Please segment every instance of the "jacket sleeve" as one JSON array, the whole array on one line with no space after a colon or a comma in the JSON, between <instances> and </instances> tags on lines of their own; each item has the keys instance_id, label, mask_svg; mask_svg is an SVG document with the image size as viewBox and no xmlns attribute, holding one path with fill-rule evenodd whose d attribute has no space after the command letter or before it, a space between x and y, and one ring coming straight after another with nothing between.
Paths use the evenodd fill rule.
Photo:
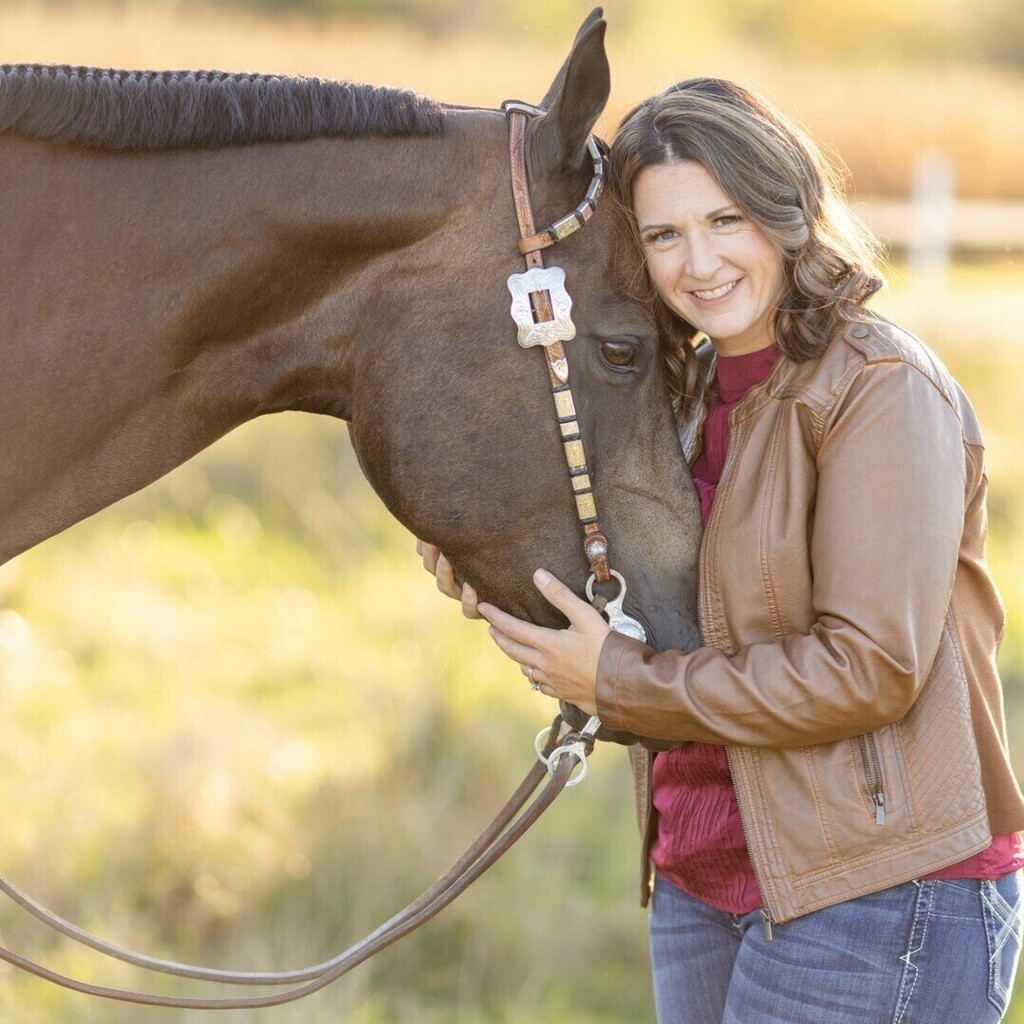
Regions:
<instances>
[{"instance_id":1,"label":"jacket sleeve","mask_svg":"<svg viewBox=\"0 0 1024 1024\"><path fill-rule=\"evenodd\" d=\"M711 647L659 652L613 632L601 652L597 684L598 714L605 725L664 740L779 747L825 743L875 729L904 717L925 682L936 654L951 596L964 522L966 463L959 414L936 385L912 365L896 360L867 364L852 378L827 422L817 456L818 478L810 546L814 621L807 632L740 647L731 655Z\"/></svg>"}]
</instances>

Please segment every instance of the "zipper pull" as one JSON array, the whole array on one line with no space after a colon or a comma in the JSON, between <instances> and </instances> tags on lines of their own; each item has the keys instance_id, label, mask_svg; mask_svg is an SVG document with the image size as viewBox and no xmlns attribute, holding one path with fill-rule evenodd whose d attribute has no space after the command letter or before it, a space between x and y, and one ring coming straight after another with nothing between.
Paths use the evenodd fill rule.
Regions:
<instances>
[{"instance_id":1,"label":"zipper pull","mask_svg":"<svg viewBox=\"0 0 1024 1024\"><path fill-rule=\"evenodd\" d=\"M879 790L874 793L873 797L875 805L875 821L878 826L884 825L885 819L885 795L883 791Z\"/></svg>"},{"instance_id":2,"label":"zipper pull","mask_svg":"<svg viewBox=\"0 0 1024 1024\"><path fill-rule=\"evenodd\" d=\"M760 910L762 922L763 932L765 941L773 941L772 919L770 913L765 907Z\"/></svg>"}]
</instances>

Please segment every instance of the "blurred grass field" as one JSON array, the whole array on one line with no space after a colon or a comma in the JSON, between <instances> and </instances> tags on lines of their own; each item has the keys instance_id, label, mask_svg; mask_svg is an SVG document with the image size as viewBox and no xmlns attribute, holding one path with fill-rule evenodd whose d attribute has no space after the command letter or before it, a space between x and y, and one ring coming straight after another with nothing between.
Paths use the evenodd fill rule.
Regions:
<instances>
[{"instance_id":1,"label":"blurred grass field","mask_svg":"<svg viewBox=\"0 0 1024 1024\"><path fill-rule=\"evenodd\" d=\"M161 955L241 969L285 969L320 961L365 934L435 880L499 807L529 765L532 736L552 710L420 569L409 535L390 518L361 478L341 423L290 413L249 424L150 488L0 568L0 709L3 715L0 869L66 917L121 943ZM590 1024L652 1019L644 916L637 906L637 846L625 758L617 748L600 747L589 780L567 794L495 870L430 925L319 995L289 1008L224 1014L217 1020L295 1024L571 1021ZM967 64L903 67L895 89L893 55L782 60L729 44L709 14L671 9L656 23L644 4L622 5L626 30L617 37L614 1L608 7L615 88L607 127L629 104L678 77L710 69L763 86L843 153L860 194L900 192L918 147L948 138L957 144L960 187L974 195L1024 196L1017 140L1024 135L1019 74ZM508 95L539 99L563 56L576 21L561 4L562 35L533 42L531 15L511 21L503 38L477 29L438 38L403 23L253 14L168 3L77 4L7 3L0 10L0 59L165 67L211 66L323 74L414 87L449 101L493 104ZM1019 458L1024 361L1017 332L1024 278L1018 249L954 268L944 289L927 289L898 267L878 307L932 344L966 387L980 414L990 453L993 568L1008 604L1008 628L1001 656L1016 763L1024 766L1024 471ZM117 1006L60 991L0 967L0 1019L25 1024L185 1024L210 1015ZM137 978L54 942L22 916L0 909L0 943L42 957L57 969L117 985ZM1024 1024L1024 999L1017 999L1008 1021Z\"/></svg>"},{"instance_id":2,"label":"blurred grass field","mask_svg":"<svg viewBox=\"0 0 1024 1024\"><path fill-rule=\"evenodd\" d=\"M599 127L607 136L632 104L680 79L699 74L725 75L765 92L843 158L860 195L904 195L917 153L936 146L953 154L960 194L988 198L1024 198L1024 165L1019 157L1019 140L1024 137L1024 93L1020 64L986 64L968 47L968 29L983 24L992 36L1010 41L1019 32L1024 56L1024 9L1010 0L977 0L968 10L950 0L872 0L849 6L814 0L768 5L762 0L734 0L728 5L663 4L657 0L607 0L608 50L612 68L612 97ZM497 0L364 0L264 0L284 11L275 18L258 12L259 0L4 0L0 5L0 62L60 62L114 67L207 68L315 75L413 88L446 102L495 106L508 96L538 102L564 58L576 29L592 5L588 0ZM427 22L380 16L404 7L438 11ZM948 37L952 52L930 60L929 37ZM311 10L355 9L348 17L289 12L296 5Z\"/></svg>"}]
</instances>

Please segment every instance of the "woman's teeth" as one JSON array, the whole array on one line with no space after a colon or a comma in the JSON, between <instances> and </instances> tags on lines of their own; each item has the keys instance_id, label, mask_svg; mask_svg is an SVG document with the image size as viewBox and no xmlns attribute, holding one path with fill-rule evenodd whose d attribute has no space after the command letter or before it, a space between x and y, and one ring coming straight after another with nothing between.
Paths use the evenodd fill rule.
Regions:
<instances>
[{"instance_id":1,"label":"woman's teeth","mask_svg":"<svg viewBox=\"0 0 1024 1024\"><path fill-rule=\"evenodd\" d=\"M733 281L725 284L715 289L708 291L695 291L692 293L702 300L712 300L723 296L732 290L735 286L737 282Z\"/></svg>"}]
</instances>

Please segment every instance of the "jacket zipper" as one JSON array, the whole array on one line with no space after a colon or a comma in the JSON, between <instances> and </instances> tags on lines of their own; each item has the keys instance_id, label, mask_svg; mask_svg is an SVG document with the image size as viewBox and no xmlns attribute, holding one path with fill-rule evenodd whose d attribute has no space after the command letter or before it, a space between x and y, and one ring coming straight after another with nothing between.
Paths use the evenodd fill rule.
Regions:
<instances>
[{"instance_id":1,"label":"jacket zipper","mask_svg":"<svg viewBox=\"0 0 1024 1024\"><path fill-rule=\"evenodd\" d=\"M857 739L860 749L868 786L875 809L875 825L882 826L885 822L885 804L884 777L882 773L881 764L874 733L858 735Z\"/></svg>"},{"instance_id":2,"label":"jacket zipper","mask_svg":"<svg viewBox=\"0 0 1024 1024\"><path fill-rule=\"evenodd\" d=\"M773 915L755 866L754 874L756 886L761 897L762 906L760 911L763 933L765 941L773 941ZM740 816L741 829L748 852L752 849L750 841L750 837L746 820L741 811ZM729 747L725 746L725 752L735 790L735 775L733 771L733 759ZM751 865L754 866L753 857L751 855Z\"/></svg>"},{"instance_id":3,"label":"jacket zipper","mask_svg":"<svg viewBox=\"0 0 1024 1024\"><path fill-rule=\"evenodd\" d=\"M726 480L737 450L735 427L735 415L738 408L748 404L750 391L760 390L774 375L779 365L777 361L765 382L750 389L729 415L730 439L729 448L716 491L716 500L712 505L710 515L704 531L704 536L701 548L701 589L704 593L704 581L707 577L704 567L704 551L716 520L717 496ZM772 941L774 918L752 856L751 863L754 868L755 881L762 903L760 913L765 941ZM748 852L752 850L747 822L741 810L740 817L741 827ZM692 465L703 446L703 436L704 420L698 426L696 451L690 463ZM701 602L698 601L698 629L701 645L706 646L704 627L701 614ZM730 749L726 744L724 748L735 790L735 773L733 767L733 759Z\"/></svg>"},{"instance_id":4,"label":"jacket zipper","mask_svg":"<svg viewBox=\"0 0 1024 1024\"><path fill-rule=\"evenodd\" d=\"M773 941L773 916L755 867L755 882L761 898L762 907L760 912L765 941ZM735 435L730 440L729 451L719 481L719 489L726 479L736 451ZM748 827L745 817L740 813L741 828L748 851L752 849ZM711 535L715 517L716 508L714 502L704 533L705 542ZM698 602L698 629L701 645L707 646L701 612L700 602ZM724 746L731 777L735 789L735 773L733 769L733 759L729 746ZM702 564L701 569L702 590L707 576ZM705 545L702 544L702 563ZM730 431L733 427L730 415ZM750 861L753 867L753 856Z\"/></svg>"}]
</instances>

